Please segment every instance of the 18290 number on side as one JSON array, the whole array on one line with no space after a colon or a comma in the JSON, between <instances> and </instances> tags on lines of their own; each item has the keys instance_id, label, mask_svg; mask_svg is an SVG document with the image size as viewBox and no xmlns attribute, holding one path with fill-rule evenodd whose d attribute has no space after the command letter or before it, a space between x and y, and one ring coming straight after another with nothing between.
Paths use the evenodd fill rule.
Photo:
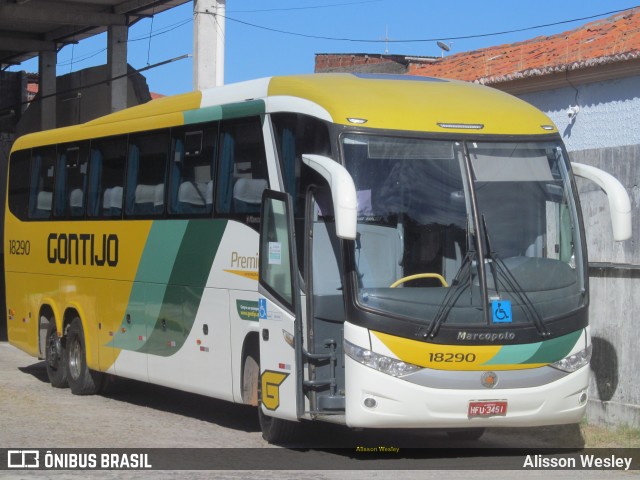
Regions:
<instances>
[{"instance_id":1,"label":"18290 number on side","mask_svg":"<svg viewBox=\"0 0 640 480\"><path fill-rule=\"evenodd\" d=\"M8 240L9 244L9 255L30 255L30 240Z\"/></svg>"}]
</instances>

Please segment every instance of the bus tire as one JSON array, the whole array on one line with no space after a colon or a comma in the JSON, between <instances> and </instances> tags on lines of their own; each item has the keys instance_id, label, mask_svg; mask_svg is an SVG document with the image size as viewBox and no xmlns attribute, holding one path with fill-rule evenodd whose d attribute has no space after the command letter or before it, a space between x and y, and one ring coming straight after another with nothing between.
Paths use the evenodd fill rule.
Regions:
<instances>
[{"instance_id":1,"label":"bus tire","mask_svg":"<svg viewBox=\"0 0 640 480\"><path fill-rule=\"evenodd\" d=\"M269 443L280 444L289 444L298 439L300 434L301 426L299 422L295 422L269 416L263 413L261 404L259 404L258 409L259 421L263 439Z\"/></svg>"},{"instance_id":2,"label":"bus tire","mask_svg":"<svg viewBox=\"0 0 640 480\"><path fill-rule=\"evenodd\" d=\"M65 339L58 336L55 320L52 316L48 320L48 325L46 334L45 351L45 362L47 375L52 387L59 388L65 388L69 386L68 381L68 374L65 356Z\"/></svg>"},{"instance_id":3,"label":"bus tire","mask_svg":"<svg viewBox=\"0 0 640 480\"><path fill-rule=\"evenodd\" d=\"M242 393L242 399L244 404L256 406L258 405L258 387L260 375L260 369L259 364L253 354L246 354L243 364Z\"/></svg>"},{"instance_id":4,"label":"bus tire","mask_svg":"<svg viewBox=\"0 0 640 480\"><path fill-rule=\"evenodd\" d=\"M67 361L68 379L69 385L73 394L80 395L92 395L99 392L104 379L104 373L93 371L88 368L86 360L86 347L83 329L80 318L75 317L70 324L67 331L66 352Z\"/></svg>"},{"instance_id":5,"label":"bus tire","mask_svg":"<svg viewBox=\"0 0 640 480\"><path fill-rule=\"evenodd\" d=\"M258 379L258 417L263 439L269 443L278 444L290 444L299 438L301 433L302 427L300 422L295 422L269 416L263 412L262 407L261 395L262 393L261 383Z\"/></svg>"}]
</instances>

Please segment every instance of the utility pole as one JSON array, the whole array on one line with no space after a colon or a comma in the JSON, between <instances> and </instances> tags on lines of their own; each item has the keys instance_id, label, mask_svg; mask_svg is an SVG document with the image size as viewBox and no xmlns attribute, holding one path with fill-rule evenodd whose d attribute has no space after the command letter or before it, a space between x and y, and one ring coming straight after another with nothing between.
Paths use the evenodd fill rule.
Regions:
<instances>
[{"instance_id":1,"label":"utility pole","mask_svg":"<svg viewBox=\"0 0 640 480\"><path fill-rule=\"evenodd\" d=\"M201 90L223 85L224 81L225 26L226 0L194 0L193 5L194 18L193 73L193 90Z\"/></svg>"}]
</instances>

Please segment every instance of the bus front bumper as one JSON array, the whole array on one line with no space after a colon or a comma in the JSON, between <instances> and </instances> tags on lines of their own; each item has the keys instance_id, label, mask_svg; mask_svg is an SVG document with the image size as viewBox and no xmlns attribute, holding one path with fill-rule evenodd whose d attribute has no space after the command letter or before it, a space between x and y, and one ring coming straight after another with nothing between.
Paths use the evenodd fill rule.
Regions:
<instances>
[{"instance_id":1,"label":"bus front bumper","mask_svg":"<svg viewBox=\"0 0 640 480\"><path fill-rule=\"evenodd\" d=\"M364 428L463 428L486 427L519 427L579 423L582 419L586 410L589 367L584 367L560 379L544 385L530 388L498 389L455 389L431 388L415 384L380 372L346 357L345 373L346 379L346 424L351 427ZM470 416L470 402L496 402L506 406L506 413Z\"/></svg>"}]
</instances>

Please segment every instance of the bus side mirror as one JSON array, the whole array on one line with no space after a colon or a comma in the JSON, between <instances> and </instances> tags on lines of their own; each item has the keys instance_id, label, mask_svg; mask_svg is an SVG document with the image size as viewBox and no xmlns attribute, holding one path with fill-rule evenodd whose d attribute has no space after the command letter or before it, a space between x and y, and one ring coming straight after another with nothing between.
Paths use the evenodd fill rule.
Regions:
<instances>
[{"instance_id":1,"label":"bus side mirror","mask_svg":"<svg viewBox=\"0 0 640 480\"><path fill-rule=\"evenodd\" d=\"M616 241L623 241L631 238L632 234L631 203L627 192L623 185L614 177L608 173L595 167L583 164L571 162L574 175L582 177L596 183L599 187L603 189L608 198L613 232L613 236Z\"/></svg>"},{"instance_id":2,"label":"bus side mirror","mask_svg":"<svg viewBox=\"0 0 640 480\"><path fill-rule=\"evenodd\" d=\"M354 183L352 177L343 166L330 158L319 155L307 154L303 154L302 159L304 163L324 177L328 182L331 190L335 216L336 233L339 238L350 240L356 240L357 218L357 197Z\"/></svg>"}]
</instances>

